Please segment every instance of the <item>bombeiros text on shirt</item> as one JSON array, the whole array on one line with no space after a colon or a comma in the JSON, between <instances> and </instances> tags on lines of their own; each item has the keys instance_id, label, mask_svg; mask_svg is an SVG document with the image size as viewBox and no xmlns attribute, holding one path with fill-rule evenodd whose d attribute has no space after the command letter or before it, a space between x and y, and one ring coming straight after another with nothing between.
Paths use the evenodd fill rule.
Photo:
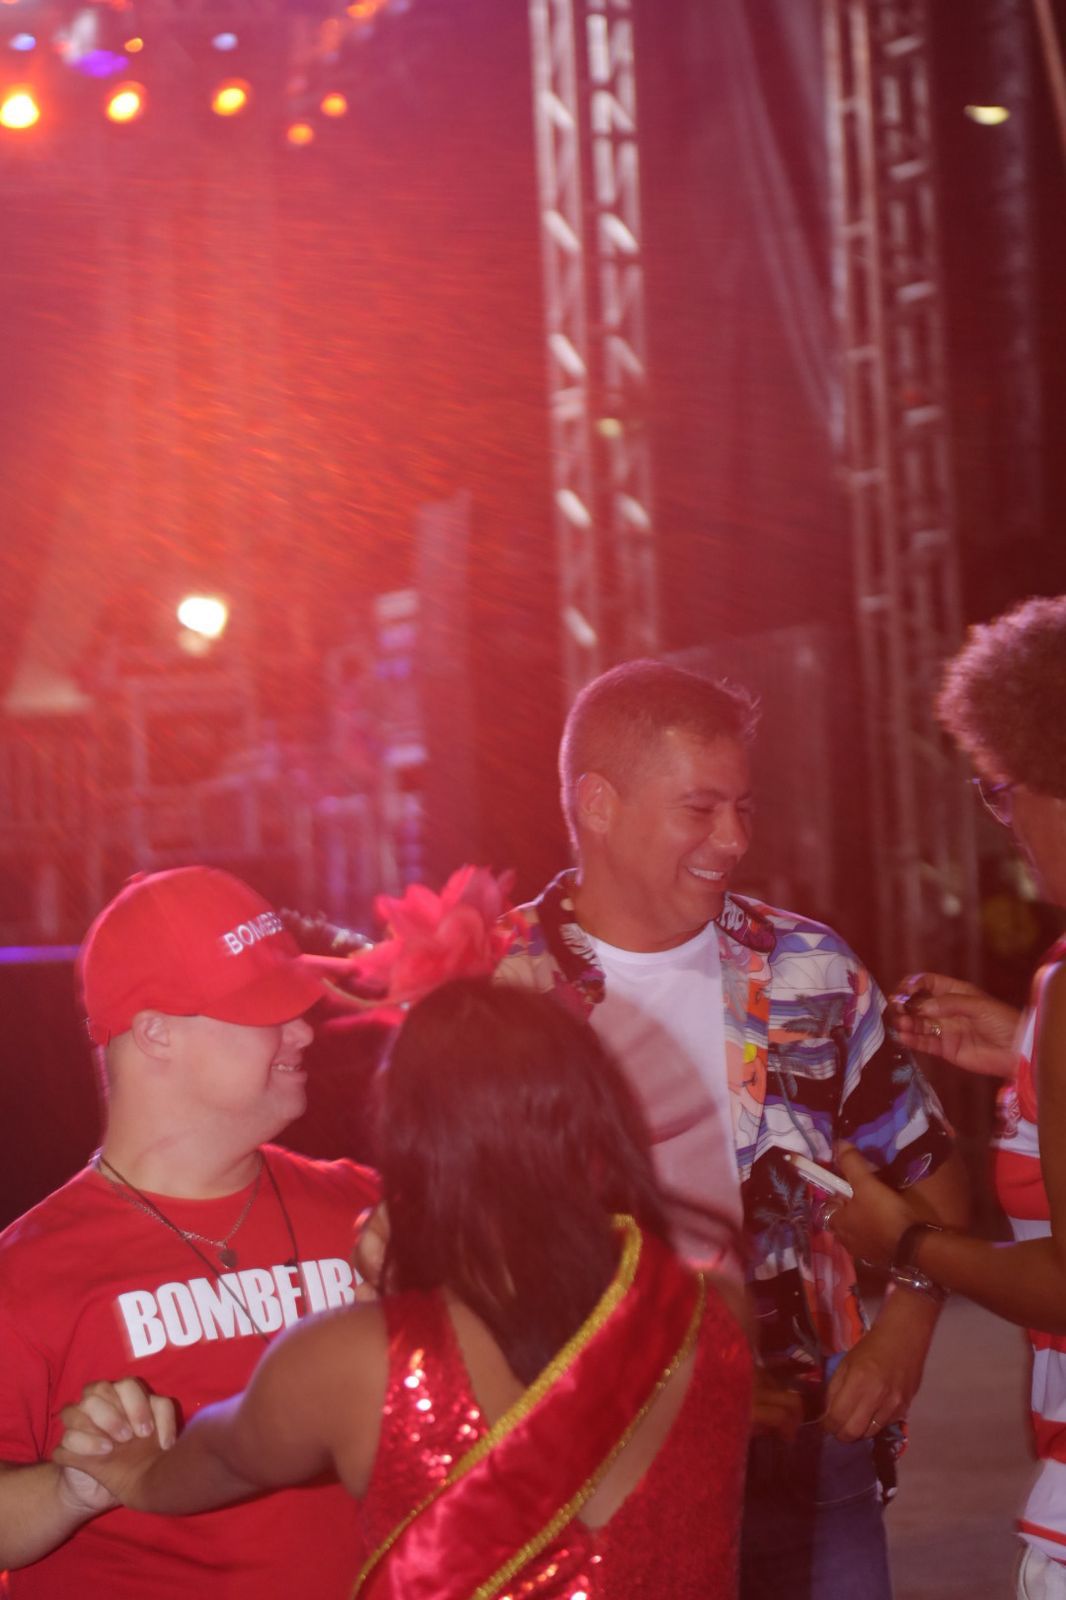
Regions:
<instances>
[{"instance_id":1,"label":"bombeiros text on shirt","mask_svg":"<svg viewBox=\"0 0 1066 1600\"><path fill-rule=\"evenodd\" d=\"M352 1266L342 1259L331 1257L265 1267L254 1267L221 1275L216 1282L204 1275L124 1292L115 1297L133 1359L140 1359L156 1354L168 1346L183 1347L207 1341L271 1334L307 1315L353 1303L355 1282Z\"/></svg>"}]
</instances>

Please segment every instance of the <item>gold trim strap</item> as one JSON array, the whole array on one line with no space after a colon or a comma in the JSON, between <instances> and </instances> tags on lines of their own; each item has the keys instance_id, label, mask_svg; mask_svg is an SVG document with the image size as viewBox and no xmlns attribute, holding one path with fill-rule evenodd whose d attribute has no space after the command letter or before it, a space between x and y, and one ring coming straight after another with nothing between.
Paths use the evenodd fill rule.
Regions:
<instances>
[{"instance_id":1,"label":"gold trim strap","mask_svg":"<svg viewBox=\"0 0 1066 1600\"><path fill-rule=\"evenodd\" d=\"M692 1316L681 1345L658 1379L653 1390L601 1464L567 1505L559 1509L543 1529L500 1568L488 1582L478 1587L470 1600L491 1600L507 1582L530 1561L543 1551L574 1517L598 1486L675 1373L695 1348L706 1304L706 1284L702 1276L698 1280L698 1293Z\"/></svg>"}]
</instances>

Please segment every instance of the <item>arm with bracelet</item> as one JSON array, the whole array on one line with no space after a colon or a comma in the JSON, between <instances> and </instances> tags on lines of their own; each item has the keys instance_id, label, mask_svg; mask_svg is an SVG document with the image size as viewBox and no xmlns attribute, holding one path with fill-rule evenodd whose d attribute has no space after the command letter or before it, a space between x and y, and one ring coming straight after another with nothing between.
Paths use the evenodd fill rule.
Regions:
<instances>
[{"instance_id":1,"label":"arm with bracelet","mask_svg":"<svg viewBox=\"0 0 1066 1600\"><path fill-rule=\"evenodd\" d=\"M955 1290L1009 1321L1053 1334L1066 1334L1066 963L1059 961L1043 969L1035 983L1034 1075L1039 1084L1039 1135L1040 1167L1051 1215L1048 1235L1007 1244L994 1243L937 1226L917 1214L905 1197L886 1188L855 1149L841 1148L838 1164L855 1191L854 1199L838 1207L832 1218L832 1228L852 1252L900 1274L915 1274L944 1290Z\"/></svg>"},{"instance_id":2,"label":"arm with bracelet","mask_svg":"<svg viewBox=\"0 0 1066 1600\"><path fill-rule=\"evenodd\" d=\"M913 1209L907 1220L919 1217L948 1224L962 1223L966 1214L965 1186L960 1177L961 1165L939 1107L912 1060L882 1033L880 993L868 976L856 969L856 1009L834 1035L839 1055L840 1100L835 1121L836 1138L852 1140L896 1189L905 1189ZM943 1297L932 1283L927 1287L914 1281L891 1286L867 1329L845 1349L826 1384L823 1427L843 1444L874 1436L889 1423L905 1418L918 1388ZM852 1203L823 1179L825 1200L815 1214L815 1225L835 1231L835 1218ZM846 1181L851 1175L838 1164L838 1172ZM848 1272L853 1264L841 1253Z\"/></svg>"}]
</instances>

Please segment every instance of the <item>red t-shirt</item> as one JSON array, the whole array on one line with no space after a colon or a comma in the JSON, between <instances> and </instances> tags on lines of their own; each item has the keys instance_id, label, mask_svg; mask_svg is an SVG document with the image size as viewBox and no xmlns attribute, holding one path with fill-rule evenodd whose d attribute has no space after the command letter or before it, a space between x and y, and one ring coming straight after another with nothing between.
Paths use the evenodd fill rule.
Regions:
<instances>
[{"instance_id":1,"label":"red t-shirt","mask_svg":"<svg viewBox=\"0 0 1066 1600\"><path fill-rule=\"evenodd\" d=\"M272 1146L265 1151L291 1223L296 1249L275 1191L264 1174L247 1217L231 1241L238 1258L228 1287L177 1234L127 1201L122 1190L91 1169L78 1175L0 1235L0 1460L25 1464L48 1457L63 1433L57 1414L89 1381L135 1375L157 1393L176 1398L186 1419L202 1406L243 1389L266 1343L252 1321L269 1337L306 1314L353 1299L351 1256L354 1218L378 1197L375 1175L346 1161L318 1163ZM361 1558L357 1506L335 1482L272 1493L234 1507L180 1519L115 1510L89 1521L48 1557L8 1575L12 1600L71 1600L72 1596L108 1596L110 1600L284 1600L306 1593L325 1600L348 1595ZM188 1201L152 1196L176 1225L213 1239L224 1237L250 1191L216 1200ZM218 1252L199 1245L212 1262Z\"/></svg>"}]
</instances>

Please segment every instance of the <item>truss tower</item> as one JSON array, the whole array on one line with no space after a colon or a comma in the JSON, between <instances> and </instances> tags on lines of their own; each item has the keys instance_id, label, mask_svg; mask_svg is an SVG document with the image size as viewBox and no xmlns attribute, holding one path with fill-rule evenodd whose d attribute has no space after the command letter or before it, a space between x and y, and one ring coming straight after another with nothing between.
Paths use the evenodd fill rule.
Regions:
<instances>
[{"instance_id":1,"label":"truss tower","mask_svg":"<svg viewBox=\"0 0 1066 1600\"><path fill-rule=\"evenodd\" d=\"M876 859L883 864L876 886L882 970L895 972L943 963L943 970L973 971L975 885L974 812L957 762L932 714L942 661L958 646L961 630L957 533L950 474L948 404L931 117L928 0L824 0L828 75L829 142L834 196L834 256L846 422L843 458L856 571L856 621L863 669L871 816Z\"/></svg>"},{"instance_id":2,"label":"truss tower","mask_svg":"<svg viewBox=\"0 0 1066 1600\"><path fill-rule=\"evenodd\" d=\"M650 447L647 435L647 380L633 0L530 0L534 112L540 200L552 469L565 687L568 699L603 668L628 657L655 653L659 645L655 535L651 505Z\"/></svg>"}]
</instances>

